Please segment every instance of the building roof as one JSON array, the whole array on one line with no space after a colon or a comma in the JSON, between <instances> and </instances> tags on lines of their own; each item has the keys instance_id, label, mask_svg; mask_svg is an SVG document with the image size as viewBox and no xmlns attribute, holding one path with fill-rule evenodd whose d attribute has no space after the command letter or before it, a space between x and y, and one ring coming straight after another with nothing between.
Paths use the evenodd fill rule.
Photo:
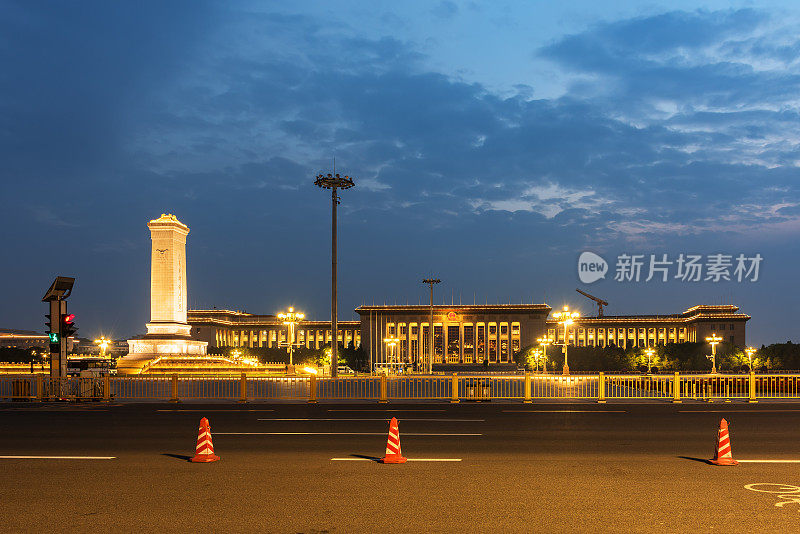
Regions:
<instances>
[{"instance_id":1,"label":"building roof","mask_svg":"<svg viewBox=\"0 0 800 534\"><path fill-rule=\"evenodd\" d=\"M549 313L552 309L548 304L474 304L444 305L433 304L434 310L445 311L456 311L480 313L497 312L501 313L506 312L521 312L525 313L538 312L545 312ZM371 312L392 313L411 313L415 312L426 313L430 311L431 305L419 304L417 305L362 305L355 309L356 313L363 315Z\"/></svg>"}]
</instances>

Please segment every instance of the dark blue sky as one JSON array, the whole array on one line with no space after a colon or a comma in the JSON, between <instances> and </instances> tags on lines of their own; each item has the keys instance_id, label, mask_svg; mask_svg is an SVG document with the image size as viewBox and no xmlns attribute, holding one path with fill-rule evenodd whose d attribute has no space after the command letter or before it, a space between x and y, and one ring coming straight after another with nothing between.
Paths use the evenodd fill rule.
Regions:
<instances>
[{"instance_id":1,"label":"dark blue sky","mask_svg":"<svg viewBox=\"0 0 800 534\"><path fill-rule=\"evenodd\" d=\"M699 303L735 303L752 316L749 341L759 344L797 339L800 209L799 182L800 11L789 2L700 2L573 2L566 6L520 2L418 2L377 4L364 13L363 2L258 3L146 2L33 2L0 2L0 169L4 255L0 327L43 329L44 305L38 301L56 274L78 278L71 302L82 335L127 336L142 332L149 313L149 220L170 211L188 225L189 307L225 307L269 314L292 305L319 319L329 315L329 196L312 185L315 174L329 171L335 155L339 171L355 176L357 187L344 193L340 214L340 317L350 319L357 304L426 300L421 278L432 274L442 278L438 299L461 301L568 303L590 314L595 308L577 293L576 257L584 250L596 251L613 264L618 254L762 254L758 282L615 282L612 276L583 288L610 301L607 313L673 313Z\"/></svg>"}]
</instances>

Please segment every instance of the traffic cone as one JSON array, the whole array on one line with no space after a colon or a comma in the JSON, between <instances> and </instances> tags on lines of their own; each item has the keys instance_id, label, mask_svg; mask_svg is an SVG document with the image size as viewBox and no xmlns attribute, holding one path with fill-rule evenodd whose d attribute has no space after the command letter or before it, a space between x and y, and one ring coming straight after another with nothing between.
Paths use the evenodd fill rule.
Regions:
<instances>
[{"instance_id":1,"label":"traffic cone","mask_svg":"<svg viewBox=\"0 0 800 534\"><path fill-rule=\"evenodd\" d=\"M733 459L730 439L727 420L723 418L720 422L720 426L718 432L717 446L715 450L714 459L708 460L710 464L721 466L731 466L738 465L738 462Z\"/></svg>"},{"instance_id":2,"label":"traffic cone","mask_svg":"<svg viewBox=\"0 0 800 534\"><path fill-rule=\"evenodd\" d=\"M208 420L204 417L200 422L196 447L196 455L189 461L194 462L204 462L202 463L218 461L220 458L214 454L214 451L210 427Z\"/></svg>"},{"instance_id":3,"label":"traffic cone","mask_svg":"<svg viewBox=\"0 0 800 534\"><path fill-rule=\"evenodd\" d=\"M389 463L396 464L404 463L408 460L401 454L400 438L397 419L393 417L390 422L385 455L380 461L385 464Z\"/></svg>"}]
</instances>

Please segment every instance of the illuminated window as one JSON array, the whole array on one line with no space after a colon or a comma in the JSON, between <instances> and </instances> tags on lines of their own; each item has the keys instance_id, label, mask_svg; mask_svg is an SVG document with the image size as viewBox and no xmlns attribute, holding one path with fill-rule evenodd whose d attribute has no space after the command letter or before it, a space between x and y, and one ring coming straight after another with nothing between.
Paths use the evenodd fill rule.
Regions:
<instances>
[{"instance_id":1,"label":"illuminated window","mask_svg":"<svg viewBox=\"0 0 800 534\"><path fill-rule=\"evenodd\" d=\"M443 329L442 325L434 325L434 359L435 363L442 363L443 353L444 355L444 350Z\"/></svg>"},{"instance_id":2,"label":"illuminated window","mask_svg":"<svg viewBox=\"0 0 800 534\"><path fill-rule=\"evenodd\" d=\"M418 325L416 324L412 324L410 328L410 333L412 336L418 334Z\"/></svg>"},{"instance_id":3,"label":"illuminated window","mask_svg":"<svg viewBox=\"0 0 800 534\"><path fill-rule=\"evenodd\" d=\"M486 329L484 323L478 323L476 333L477 331L477 338L476 342L477 352L477 356L476 363L482 363L486 356Z\"/></svg>"},{"instance_id":4,"label":"illuminated window","mask_svg":"<svg viewBox=\"0 0 800 534\"><path fill-rule=\"evenodd\" d=\"M399 326L399 332L401 336L405 336L407 332L407 327L405 323L400 323Z\"/></svg>"},{"instance_id":5,"label":"illuminated window","mask_svg":"<svg viewBox=\"0 0 800 534\"><path fill-rule=\"evenodd\" d=\"M464 328L463 351L464 363L472 363L474 348L474 338L475 330L473 325L469 324L465 324L463 328Z\"/></svg>"},{"instance_id":6,"label":"illuminated window","mask_svg":"<svg viewBox=\"0 0 800 534\"><path fill-rule=\"evenodd\" d=\"M506 323L501 323L500 328L500 332L502 336L507 336L508 334L508 324Z\"/></svg>"},{"instance_id":7,"label":"illuminated window","mask_svg":"<svg viewBox=\"0 0 800 534\"><path fill-rule=\"evenodd\" d=\"M489 323L489 335L491 336L495 336L497 333L497 327L496 323Z\"/></svg>"},{"instance_id":8,"label":"illuminated window","mask_svg":"<svg viewBox=\"0 0 800 534\"><path fill-rule=\"evenodd\" d=\"M461 347L459 332L459 325L448 325L447 330L447 359L448 363L459 363L460 357L460 345Z\"/></svg>"}]
</instances>

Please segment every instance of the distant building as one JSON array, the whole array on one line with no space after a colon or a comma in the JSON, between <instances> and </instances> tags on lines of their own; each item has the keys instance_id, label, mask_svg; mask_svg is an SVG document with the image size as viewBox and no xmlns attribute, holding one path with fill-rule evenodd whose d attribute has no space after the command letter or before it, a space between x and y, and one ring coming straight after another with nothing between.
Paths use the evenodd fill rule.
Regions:
<instances>
[{"instance_id":1,"label":"distant building","mask_svg":"<svg viewBox=\"0 0 800 534\"><path fill-rule=\"evenodd\" d=\"M536 339L547 334L559 343L564 343L564 331L550 315L552 308L545 304L511 304L507 305L435 305L433 322L434 364L508 364L513 361L513 353L536 343ZM569 329L569 345L594 346L642 347L685 342L704 341L706 336L716 333L726 342L741 347L745 346L745 327L750 315L738 313L738 307L730 305L698 305L678 314L592 317L581 317ZM392 351L401 362L418 363L422 355L427 355L429 350L430 307L423 305L372 305L355 309L361 318L361 340L372 362L390 361ZM398 346L391 350L383 341L388 335L399 338Z\"/></svg>"},{"instance_id":2,"label":"distant building","mask_svg":"<svg viewBox=\"0 0 800 534\"><path fill-rule=\"evenodd\" d=\"M258 315L237 311L212 309L214 310L188 310L187 320L191 328L192 339L207 342L209 347L277 348L287 341L288 329L276 315ZM331 321L323 321L303 320L295 327L296 341L301 347L319 349L331 342ZM357 321L338 321L338 342L346 347L353 343L356 348L361 345L361 323Z\"/></svg>"},{"instance_id":3,"label":"distant building","mask_svg":"<svg viewBox=\"0 0 800 534\"><path fill-rule=\"evenodd\" d=\"M11 347L25 349L41 349L49 351L49 336L35 331L8 329L4 329L0 331L0 347ZM74 347L77 343L74 337L69 337L67 341L67 348L68 352L72 352Z\"/></svg>"}]
</instances>

